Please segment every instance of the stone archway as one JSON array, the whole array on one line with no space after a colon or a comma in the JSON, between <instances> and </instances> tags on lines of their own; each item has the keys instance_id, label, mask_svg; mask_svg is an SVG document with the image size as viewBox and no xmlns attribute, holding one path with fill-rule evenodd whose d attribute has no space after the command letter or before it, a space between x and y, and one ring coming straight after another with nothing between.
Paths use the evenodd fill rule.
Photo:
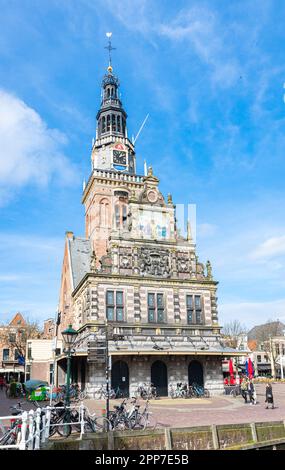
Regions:
<instances>
[{"instance_id":1,"label":"stone archway","mask_svg":"<svg viewBox=\"0 0 285 470\"><path fill-rule=\"evenodd\" d=\"M203 368L202 364L198 361L194 360L189 363L188 370L188 379L189 385L193 385L193 383L196 383L197 385L204 386L204 375Z\"/></svg>"},{"instance_id":2,"label":"stone archway","mask_svg":"<svg viewBox=\"0 0 285 470\"><path fill-rule=\"evenodd\" d=\"M117 360L112 366L111 381L111 386L116 392L118 388L118 386L124 397L128 397L129 395L129 369L128 365L125 361Z\"/></svg>"},{"instance_id":3,"label":"stone archway","mask_svg":"<svg viewBox=\"0 0 285 470\"><path fill-rule=\"evenodd\" d=\"M151 369L151 381L156 388L157 394L157 396L168 396L168 378L167 367L165 363L159 360L157 360L152 364Z\"/></svg>"}]
</instances>

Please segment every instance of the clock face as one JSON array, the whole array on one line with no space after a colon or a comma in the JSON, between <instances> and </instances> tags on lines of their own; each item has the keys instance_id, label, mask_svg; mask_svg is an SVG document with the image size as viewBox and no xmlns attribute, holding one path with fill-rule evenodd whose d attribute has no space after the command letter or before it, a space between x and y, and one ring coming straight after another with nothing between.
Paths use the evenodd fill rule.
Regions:
<instances>
[{"instance_id":1,"label":"clock face","mask_svg":"<svg viewBox=\"0 0 285 470\"><path fill-rule=\"evenodd\" d=\"M118 164L125 165L127 164L127 160L126 153L125 151L117 150L113 150L113 163Z\"/></svg>"}]
</instances>

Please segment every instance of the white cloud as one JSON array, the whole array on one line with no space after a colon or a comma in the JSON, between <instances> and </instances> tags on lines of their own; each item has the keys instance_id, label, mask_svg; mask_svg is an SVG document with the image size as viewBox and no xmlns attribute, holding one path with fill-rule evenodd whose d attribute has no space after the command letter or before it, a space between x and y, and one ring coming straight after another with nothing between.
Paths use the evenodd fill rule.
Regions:
<instances>
[{"instance_id":1,"label":"white cloud","mask_svg":"<svg viewBox=\"0 0 285 470\"><path fill-rule=\"evenodd\" d=\"M210 66L212 70L212 78L214 82L224 87L231 86L239 75L240 66L237 60L234 56L234 52L230 48L229 41L226 40L225 34L219 21L218 17L212 10L205 8L195 8L181 10L171 23L165 24L161 24L158 29L159 34L177 42L184 40L189 42L201 61Z\"/></svg>"},{"instance_id":2,"label":"white cloud","mask_svg":"<svg viewBox=\"0 0 285 470\"><path fill-rule=\"evenodd\" d=\"M72 181L75 173L72 165L64 154L61 149L67 142L66 136L57 130L49 128L37 112L16 96L0 88L0 204L4 202L7 196L7 191L9 196L13 190L17 190L25 185L29 184L41 186L48 184L54 175L60 182L66 184Z\"/></svg>"},{"instance_id":3,"label":"white cloud","mask_svg":"<svg viewBox=\"0 0 285 470\"><path fill-rule=\"evenodd\" d=\"M279 237L273 237L268 239L264 242L259 245L251 254L252 259L261 259L285 255L285 236L281 236Z\"/></svg>"},{"instance_id":4,"label":"white cloud","mask_svg":"<svg viewBox=\"0 0 285 470\"><path fill-rule=\"evenodd\" d=\"M269 319L278 319L283 322L285 322L285 298L272 301L256 302L236 302L220 304L219 307L219 316L221 325L234 319L238 319L242 323L246 324L246 326L251 327L257 324L261 324L265 322Z\"/></svg>"}]
</instances>

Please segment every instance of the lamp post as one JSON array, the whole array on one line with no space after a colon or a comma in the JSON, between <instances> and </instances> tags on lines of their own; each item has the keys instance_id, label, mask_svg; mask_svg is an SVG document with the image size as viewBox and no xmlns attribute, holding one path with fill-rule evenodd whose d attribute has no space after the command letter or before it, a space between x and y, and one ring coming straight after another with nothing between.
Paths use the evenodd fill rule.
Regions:
<instances>
[{"instance_id":1,"label":"lamp post","mask_svg":"<svg viewBox=\"0 0 285 470\"><path fill-rule=\"evenodd\" d=\"M71 366L72 346L74 345L77 335L77 331L73 329L71 324L70 324L67 329L62 332L62 336L64 341L65 346L65 350L67 357L67 364L66 385L66 392L65 405L68 406L70 405L70 384Z\"/></svg>"}]
</instances>

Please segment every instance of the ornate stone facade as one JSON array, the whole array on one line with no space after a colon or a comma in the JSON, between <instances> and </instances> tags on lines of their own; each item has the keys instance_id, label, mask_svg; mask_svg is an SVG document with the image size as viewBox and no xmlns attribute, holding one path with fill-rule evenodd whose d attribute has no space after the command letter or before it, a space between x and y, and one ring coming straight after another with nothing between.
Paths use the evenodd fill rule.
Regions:
<instances>
[{"instance_id":1,"label":"ornate stone facade","mask_svg":"<svg viewBox=\"0 0 285 470\"><path fill-rule=\"evenodd\" d=\"M220 342L220 328L218 324L216 289L218 283L213 279L211 262L201 263L198 258L189 223L186 238L181 236L176 225L175 208L170 193L166 201L158 187L159 181L150 168L146 176L136 174L136 160L134 144L127 138L126 114L118 97L118 82L110 69L103 81L103 100L97 116L98 122L97 136L92 149L92 172L84 189L82 201L85 207L86 238L76 238L71 232L67 233L62 275L60 306L62 314L62 329L70 322L79 330L73 374L73 380L77 380L92 394L95 388L105 382L104 364L93 363L88 348L91 341L104 341L106 320L115 336L110 340L109 349L112 360L112 386L121 387L127 394L134 393L140 382L154 382L160 394L167 394L170 383L195 381L207 387L214 393L219 393L223 390L221 359L228 352Z\"/></svg>"}]
</instances>

